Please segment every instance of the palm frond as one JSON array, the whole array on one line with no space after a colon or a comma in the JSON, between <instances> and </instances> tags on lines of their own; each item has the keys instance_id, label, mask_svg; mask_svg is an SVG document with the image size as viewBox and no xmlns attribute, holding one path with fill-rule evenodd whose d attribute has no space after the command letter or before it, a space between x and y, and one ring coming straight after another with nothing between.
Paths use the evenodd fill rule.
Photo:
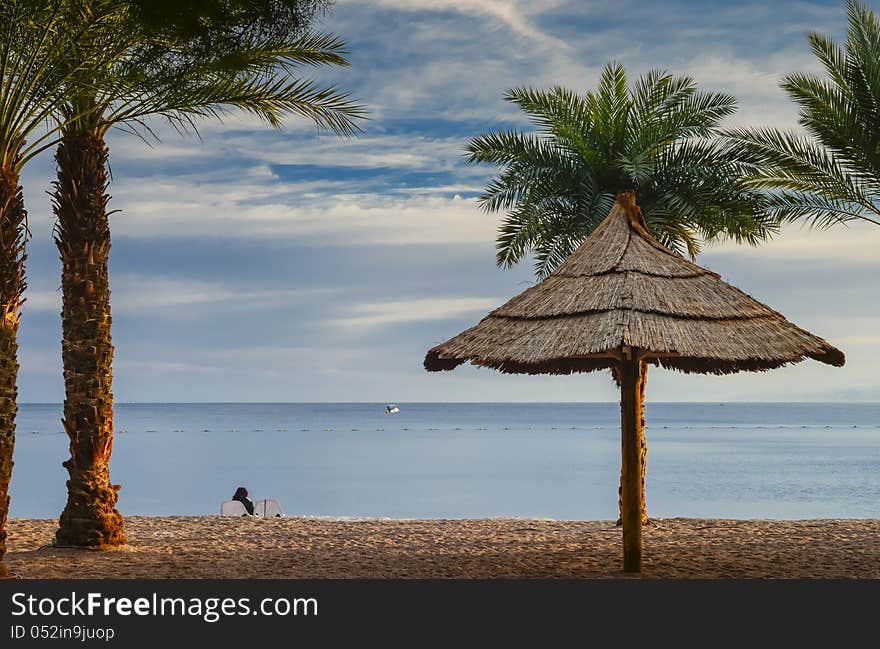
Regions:
<instances>
[{"instance_id":1,"label":"palm frond","mask_svg":"<svg viewBox=\"0 0 880 649\"><path fill-rule=\"evenodd\" d=\"M799 211L786 212L785 218L790 219L796 212L806 217L810 213L803 211L809 206L835 206L846 205L848 215L860 214L869 221L878 213L878 201L880 189L877 178L859 172L845 159L833 153L816 142L800 136L771 129L735 129L727 133L734 148L742 152L743 157L749 159L750 171L744 181L749 187L783 191L783 195L798 197L797 203L804 207ZM813 221L817 225L830 225L838 221L818 215ZM810 194L812 199L805 199Z\"/></svg>"},{"instance_id":2,"label":"palm frond","mask_svg":"<svg viewBox=\"0 0 880 649\"><path fill-rule=\"evenodd\" d=\"M745 183L749 188L766 191L769 212L781 221L804 220L814 227L827 227L856 220L880 225L880 73L880 22L874 12L855 0L846 0L848 24L846 42L840 47L829 37L813 32L807 35L811 50L823 67L824 76L801 73L788 74L780 85L800 107L799 122L809 136L805 137L772 129L734 129L726 134L731 150L747 159L749 171Z\"/></svg>"},{"instance_id":3,"label":"palm frond","mask_svg":"<svg viewBox=\"0 0 880 649\"><path fill-rule=\"evenodd\" d=\"M772 193L767 197L768 207L781 222L804 221L811 227L821 229L854 221L863 221L880 226L880 215L874 210L868 210L862 205L810 192L783 189L777 193Z\"/></svg>"},{"instance_id":4,"label":"palm frond","mask_svg":"<svg viewBox=\"0 0 880 649\"><path fill-rule=\"evenodd\" d=\"M114 126L145 136L150 132L141 127L151 117L163 118L182 134L197 132L197 122L203 119L220 119L231 110L238 109L255 115L273 127L281 127L288 116L298 115L309 119L319 127L344 136L352 136L361 131L360 123L367 117L365 108L342 89L299 76L299 67L348 66L346 43L334 34L301 30L288 33L281 30L246 29L232 41L226 40L213 51L200 45L194 52L188 42L161 32L154 34L140 30L131 15L131 3L118 0L107 0L102 3L85 3L102 9L101 13L90 13L82 18L90 37L88 49L82 48L69 57L69 63L81 70L68 83L68 97L85 98L91 109L87 117L74 124L67 118L67 130L90 130L100 134ZM67 114L76 110L72 100L66 108Z\"/></svg>"},{"instance_id":5,"label":"palm frond","mask_svg":"<svg viewBox=\"0 0 880 649\"><path fill-rule=\"evenodd\" d=\"M523 87L509 91L504 97L527 113L537 130L528 134L509 130L486 133L471 140L466 147L467 163L495 165L499 171L477 200L485 212L504 212L496 243L498 266L509 267L532 254L539 278L549 274L605 218L618 191L634 190L650 228L660 241L683 254L696 255L705 243L726 239L756 245L777 231L777 221L764 202L762 194L741 182L752 167L747 150L722 146L716 141L720 121L735 111L736 103L732 95L700 91L693 79L655 70L636 80L630 89L623 66L613 62L602 69L598 89L581 94L558 86L545 91Z\"/></svg>"},{"instance_id":6,"label":"palm frond","mask_svg":"<svg viewBox=\"0 0 880 649\"><path fill-rule=\"evenodd\" d=\"M63 0L47 0L43 3L26 0L0 0L0 113L0 164L19 168L35 156L58 141L61 130L67 121L81 117L80 113L61 110L68 100L71 81L83 73L84 66L70 66L70 58L73 53L87 46L89 33L85 26L77 23L71 24L67 19L68 3Z\"/></svg>"}]
</instances>

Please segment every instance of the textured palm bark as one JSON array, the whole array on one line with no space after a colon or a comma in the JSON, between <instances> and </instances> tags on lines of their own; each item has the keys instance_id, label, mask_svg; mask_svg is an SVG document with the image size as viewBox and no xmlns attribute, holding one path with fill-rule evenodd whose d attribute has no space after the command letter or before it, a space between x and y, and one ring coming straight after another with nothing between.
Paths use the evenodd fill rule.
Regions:
<instances>
[{"instance_id":1,"label":"textured palm bark","mask_svg":"<svg viewBox=\"0 0 880 649\"><path fill-rule=\"evenodd\" d=\"M641 516L643 525L648 524L648 518L646 506L645 487L645 480L647 464L647 448L646 439L644 433L645 422L644 415L644 410L642 407L641 414L641 425L639 428L639 447L640 453L639 457L642 511ZM644 403L647 372L647 363L641 362L639 368L639 386L641 403ZM619 517L617 521L618 526L622 525L623 515L623 482L624 478L623 471L621 471L621 482L618 490L619 500ZM616 381L620 384L619 378L615 375Z\"/></svg>"},{"instance_id":2,"label":"textured palm bark","mask_svg":"<svg viewBox=\"0 0 880 649\"><path fill-rule=\"evenodd\" d=\"M70 439L70 458L62 464L69 472L67 505L61 515L55 541L57 545L100 547L125 543L123 518L116 508L119 486L110 483L109 468L113 437L112 359L110 297L108 278L108 260L110 244L107 185L108 150L102 138L91 133L66 137L56 151L57 173L53 196L53 206L57 219L55 240L62 260L62 351L65 387L64 417L62 424Z\"/></svg>"},{"instance_id":3,"label":"textured palm bark","mask_svg":"<svg viewBox=\"0 0 880 649\"><path fill-rule=\"evenodd\" d=\"M24 206L22 190L18 182L18 174L10 170L0 168L0 576L6 576L8 571L3 560L6 552L6 524L10 499L8 491L13 465L13 454L15 438L15 419L17 412L17 376L19 367L17 359L17 336L20 308L25 287L24 272L27 215Z\"/></svg>"}]
</instances>

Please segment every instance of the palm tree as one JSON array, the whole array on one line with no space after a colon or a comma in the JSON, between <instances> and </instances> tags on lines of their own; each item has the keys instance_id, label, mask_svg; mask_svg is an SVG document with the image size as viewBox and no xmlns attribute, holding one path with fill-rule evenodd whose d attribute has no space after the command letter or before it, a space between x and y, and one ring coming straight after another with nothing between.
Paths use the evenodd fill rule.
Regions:
<instances>
[{"instance_id":1,"label":"palm tree","mask_svg":"<svg viewBox=\"0 0 880 649\"><path fill-rule=\"evenodd\" d=\"M69 68L65 55L76 45L81 30L65 23L61 3L49 1L36 3L25 0L0 0L0 574L7 572L4 563L6 532L5 528L9 504L8 488L12 473L17 407L17 336L21 305L24 301L26 246L29 233L20 176L25 165L40 153L58 143L61 124L47 127L46 123L53 110L63 100L65 84L77 70Z\"/></svg>"},{"instance_id":2,"label":"palm tree","mask_svg":"<svg viewBox=\"0 0 880 649\"><path fill-rule=\"evenodd\" d=\"M769 204L772 211L782 221L805 220L819 228L852 221L861 221L880 226L880 23L875 13L854 0L847 0L846 5L848 17L848 33L844 46L840 47L830 38L814 32L807 35L810 47L826 72L824 77L812 74L789 74L780 85L800 107L798 121L807 135L767 128L756 129L742 128L728 131L732 149L751 159L755 166L749 180L751 186L769 190Z\"/></svg>"},{"instance_id":3,"label":"palm tree","mask_svg":"<svg viewBox=\"0 0 880 649\"><path fill-rule=\"evenodd\" d=\"M107 131L112 127L127 129L145 138L153 134L145 119L162 116L182 132L194 131L196 119L220 117L227 108L239 108L257 115L273 126L280 126L288 113L303 115L322 127L343 135L354 134L364 111L344 93L294 76L299 65L347 65L343 43L336 36L307 32L309 15L296 32L273 33L269 30L247 28L236 35L235 47L209 53L172 33L144 31L132 15L130 2L79 0L77 21L90 26L91 39L71 65L82 70L67 87L68 100L60 110L63 138L56 151L57 175L52 196L56 222L55 241L62 258L62 351L66 392L63 425L70 438L71 457L63 464L69 473L67 505L61 515L55 544L97 547L125 543L123 520L116 508L118 486L110 483L108 464L112 450L113 428L111 313L107 262L110 250ZM99 66L87 66L93 52L116 51L116 55Z\"/></svg>"},{"instance_id":4,"label":"palm tree","mask_svg":"<svg viewBox=\"0 0 880 649\"><path fill-rule=\"evenodd\" d=\"M663 71L650 71L630 88L624 66L614 63L604 66L597 89L581 95L559 86L547 92L528 88L510 90L504 98L524 110L539 129L535 134L501 130L474 138L467 146L468 162L498 165L501 169L479 198L480 207L489 212L506 211L496 241L498 266L510 267L532 253L538 278L550 274L607 215L618 193L633 190L652 234L666 246L695 258L703 243L725 238L756 245L774 231L774 223L765 213L762 195L741 183L745 164L716 139L720 121L735 112L735 98L724 93L700 92L691 78L673 76ZM646 442L641 438L642 485L646 460Z\"/></svg>"},{"instance_id":5,"label":"palm tree","mask_svg":"<svg viewBox=\"0 0 880 649\"><path fill-rule=\"evenodd\" d=\"M773 221L766 216L760 194L742 187L743 163L713 140L721 120L735 112L735 99L728 94L698 91L693 79L652 70L629 88L624 67L615 63L604 66L598 89L581 95L559 86L545 92L528 88L509 90L504 98L524 110L540 130L536 133L498 131L475 138L467 145L468 162L498 165L502 169L478 200L487 212L507 211L497 237L497 264L508 268L533 252L537 277L546 276L605 218L618 192L634 191L652 234L668 247L695 257L704 243L727 238L756 245L774 231Z\"/></svg>"}]
</instances>

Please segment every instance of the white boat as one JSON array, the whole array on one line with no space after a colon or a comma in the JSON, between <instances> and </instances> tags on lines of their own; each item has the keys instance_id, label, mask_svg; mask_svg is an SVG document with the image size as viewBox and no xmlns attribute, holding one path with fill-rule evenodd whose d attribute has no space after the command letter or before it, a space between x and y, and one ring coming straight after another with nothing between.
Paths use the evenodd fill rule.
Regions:
<instances>
[{"instance_id":1,"label":"white boat","mask_svg":"<svg viewBox=\"0 0 880 649\"><path fill-rule=\"evenodd\" d=\"M397 405L393 404L388 404L385 409L385 414L394 414L399 412L399 408Z\"/></svg>"}]
</instances>

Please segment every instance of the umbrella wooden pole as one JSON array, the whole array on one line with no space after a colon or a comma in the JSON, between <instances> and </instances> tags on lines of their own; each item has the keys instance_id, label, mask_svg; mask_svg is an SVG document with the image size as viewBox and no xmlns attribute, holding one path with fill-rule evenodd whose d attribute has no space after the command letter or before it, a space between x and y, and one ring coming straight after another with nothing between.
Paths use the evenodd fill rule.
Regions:
<instances>
[{"instance_id":1,"label":"umbrella wooden pole","mask_svg":"<svg viewBox=\"0 0 880 649\"><path fill-rule=\"evenodd\" d=\"M641 362L633 352L632 358L623 359L620 369L621 407L622 475L622 517L625 572L640 572L642 564L642 525L643 495L641 487L641 442L643 431L643 385L646 373L640 371Z\"/></svg>"},{"instance_id":2,"label":"umbrella wooden pole","mask_svg":"<svg viewBox=\"0 0 880 649\"><path fill-rule=\"evenodd\" d=\"M641 421L640 436L640 474L642 506L641 517L643 526L648 523L648 519L646 505L645 484L645 480L647 464L647 449L646 440L644 434L644 417L642 413ZM639 382L640 392L640 402L644 403L645 388L646 384L647 363L640 363L640 378ZM618 498L619 516L617 522L617 526L622 526L623 506L623 484L624 476L621 470L621 481L618 490Z\"/></svg>"}]
</instances>

